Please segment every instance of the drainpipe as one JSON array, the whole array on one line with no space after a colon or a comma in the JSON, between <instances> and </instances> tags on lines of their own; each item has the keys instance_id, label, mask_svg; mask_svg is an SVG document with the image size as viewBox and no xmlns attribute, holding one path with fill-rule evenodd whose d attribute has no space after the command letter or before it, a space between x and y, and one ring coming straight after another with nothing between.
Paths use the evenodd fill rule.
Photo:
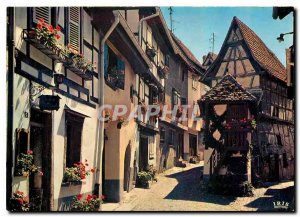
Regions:
<instances>
[{"instance_id":1,"label":"drainpipe","mask_svg":"<svg viewBox=\"0 0 300 217\"><path fill-rule=\"evenodd\" d=\"M119 16L120 16L119 12L114 12L115 20L101 41L100 48L100 73L98 73L98 81L100 81L100 86L98 89L98 99L99 107L103 105L104 103L104 84L105 86L104 77L104 49L105 43L113 31L117 26L119 24L120 20ZM104 122L99 119L99 138L98 136L99 144L99 149L98 154L99 164L98 162L99 168L98 178L96 182L97 183L98 181L99 187L99 195L102 195L102 188L103 190L102 181L102 161L103 157L104 141ZM99 62L98 65L99 67Z\"/></svg>"},{"instance_id":2,"label":"drainpipe","mask_svg":"<svg viewBox=\"0 0 300 217\"><path fill-rule=\"evenodd\" d=\"M145 21L153 18L159 16L159 12L160 11L156 10L156 13L147 17L142 18L139 22L139 43L141 47L142 45L142 27L143 21Z\"/></svg>"},{"instance_id":3,"label":"drainpipe","mask_svg":"<svg viewBox=\"0 0 300 217\"><path fill-rule=\"evenodd\" d=\"M8 60L7 64L8 68L7 75L7 142L6 147L7 145L6 156L6 180L7 184L6 197L6 209L9 210L10 208L10 199L12 192L12 178L13 156L13 106L14 108L13 101L13 93L14 89L13 85L14 73L15 39L15 17L14 15L15 11L14 7L8 7L7 10L8 21L7 24L8 35L7 40L7 46Z\"/></svg>"}]
</instances>

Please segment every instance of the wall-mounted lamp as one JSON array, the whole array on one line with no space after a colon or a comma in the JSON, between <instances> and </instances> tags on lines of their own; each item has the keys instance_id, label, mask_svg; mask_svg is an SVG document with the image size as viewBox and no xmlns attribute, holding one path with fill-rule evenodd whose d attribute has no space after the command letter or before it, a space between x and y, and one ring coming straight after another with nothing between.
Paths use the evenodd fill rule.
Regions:
<instances>
[{"instance_id":1,"label":"wall-mounted lamp","mask_svg":"<svg viewBox=\"0 0 300 217\"><path fill-rule=\"evenodd\" d=\"M293 34L293 32L290 32L286 33L281 33L279 37L277 37L277 39L279 42L283 42L284 40L284 36L289 34Z\"/></svg>"},{"instance_id":2,"label":"wall-mounted lamp","mask_svg":"<svg viewBox=\"0 0 300 217\"><path fill-rule=\"evenodd\" d=\"M54 82L56 87L57 87L64 82L64 78L65 76L61 73L54 73Z\"/></svg>"}]
</instances>

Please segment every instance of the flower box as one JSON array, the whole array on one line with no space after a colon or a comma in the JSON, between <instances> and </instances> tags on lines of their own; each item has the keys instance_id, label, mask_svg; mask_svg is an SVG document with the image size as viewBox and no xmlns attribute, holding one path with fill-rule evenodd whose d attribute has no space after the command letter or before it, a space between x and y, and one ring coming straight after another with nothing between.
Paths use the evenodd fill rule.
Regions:
<instances>
[{"instance_id":1,"label":"flower box","mask_svg":"<svg viewBox=\"0 0 300 217\"><path fill-rule=\"evenodd\" d=\"M36 30L32 30L24 29L22 32L22 37L25 41L29 43L36 48L46 55L50 58L58 61L64 63L66 60L64 56L62 55L61 54L61 50L57 45L50 43L49 42L46 38L42 37L38 37Z\"/></svg>"},{"instance_id":2,"label":"flower box","mask_svg":"<svg viewBox=\"0 0 300 217\"><path fill-rule=\"evenodd\" d=\"M74 186L81 185L86 183L86 182L81 180L79 181L74 181L62 182L61 186L64 187Z\"/></svg>"},{"instance_id":3,"label":"flower box","mask_svg":"<svg viewBox=\"0 0 300 217\"><path fill-rule=\"evenodd\" d=\"M85 79L86 80L92 80L92 72L88 70L85 68L81 68L75 65L75 64L72 60L68 59L66 63L64 65L65 67L79 76Z\"/></svg>"},{"instance_id":4,"label":"flower box","mask_svg":"<svg viewBox=\"0 0 300 217\"><path fill-rule=\"evenodd\" d=\"M177 110L176 117L179 118L181 117L183 112L183 108L180 106L178 106Z\"/></svg>"},{"instance_id":5,"label":"flower box","mask_svg":"<svg viewBox=\"0 0 300 217\"><path fill-rule=\"evenodd\" d=\"M62 185L65 186L72 185L70 184L77 185L78 185L82 183L82 180L85 180L88 175L89 177L90 173L95 173L96 169L97 168L93 168L89 170L86 169L86 167L90 165L86 162L88 161L86 159L84 163L82 162L74 163L73 167L69 167L65 168L65 173L64 173Z\"/></svg>"},{"instance_id":6,"label":"flower box","mask_svg":"<svg viewBox=\"0 0 300 217\"><path fill-rule=\"evenodd\" d=\"M158 66L158 74L160 78L164 79L168 78L169 71L169 67L167 66Z\"/></svg>"},{"instance_id":7,"label":"flower box","mask_svg":"<svg viewBox=\"0 0 300 217\"><path fill-rule=\"evenodd\" d=\"M154 60L155 55L156 57L156 53L155 49L149 46L147 46L146 51L147 56L152 60Z\"/></svg>"}]
</instances>

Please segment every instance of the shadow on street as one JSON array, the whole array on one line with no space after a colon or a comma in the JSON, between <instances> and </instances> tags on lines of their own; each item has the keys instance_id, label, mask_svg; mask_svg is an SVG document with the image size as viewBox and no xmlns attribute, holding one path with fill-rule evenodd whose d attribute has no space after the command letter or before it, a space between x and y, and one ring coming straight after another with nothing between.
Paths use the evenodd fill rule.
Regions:
<instances>
[{"instance_id":1,"label":"shadow on street","mask_svg":"<svg viewBox=\"0 0 300 217\"><path fill-rule=\"evenodd\" d=\"M290 186L282 189L269 189L264 193L265 197L262 197L255 200L247 204L246 207L257 208L257 211L273 211L271 210L278 211L289 211L294 210L294 203L295 191L294 186ZM287 209L278 209L274 208L274 206L273 202L277 202L278 201L286 203L287 201L289 208Z\"/></svg>"},{"instance_id":2,"label":"shadow on street","mask_svg":"<svg viewBox=\"0 0 300 217\"><path fill-rule=\"evenodd\" d=\"M225 196L212 194L208 193L203 190L201 190L201 176L203 172L203 166L201 166L189 170L176 173L177 174L168 175L165 177L177 179L178 183L176 186L164 199L179 200L186 200L191 201L211 203L215 204L226 205L230 204L231 202L235 200L235 197Z\"/></svg>"}]
</instances>

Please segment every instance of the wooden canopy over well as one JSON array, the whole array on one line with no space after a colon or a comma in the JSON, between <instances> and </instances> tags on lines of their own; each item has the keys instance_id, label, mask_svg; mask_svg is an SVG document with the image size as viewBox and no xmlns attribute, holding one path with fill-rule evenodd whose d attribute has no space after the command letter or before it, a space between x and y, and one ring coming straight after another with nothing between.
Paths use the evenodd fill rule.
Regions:
<instances>
[{"instance_id":1,"label":"wooden canopy over well","mask_svg":"<svg viewBox=\"0 0 300 217\"><path fill-rule=\"evenodd\" d=\"M226 102L245 101L256 101L256 97L254 96L249 92L244 89L232 76L228 74L214 87L201 97L200 102L217 102L215 103L222 102Z\"/></svg>"}]
</instances>

